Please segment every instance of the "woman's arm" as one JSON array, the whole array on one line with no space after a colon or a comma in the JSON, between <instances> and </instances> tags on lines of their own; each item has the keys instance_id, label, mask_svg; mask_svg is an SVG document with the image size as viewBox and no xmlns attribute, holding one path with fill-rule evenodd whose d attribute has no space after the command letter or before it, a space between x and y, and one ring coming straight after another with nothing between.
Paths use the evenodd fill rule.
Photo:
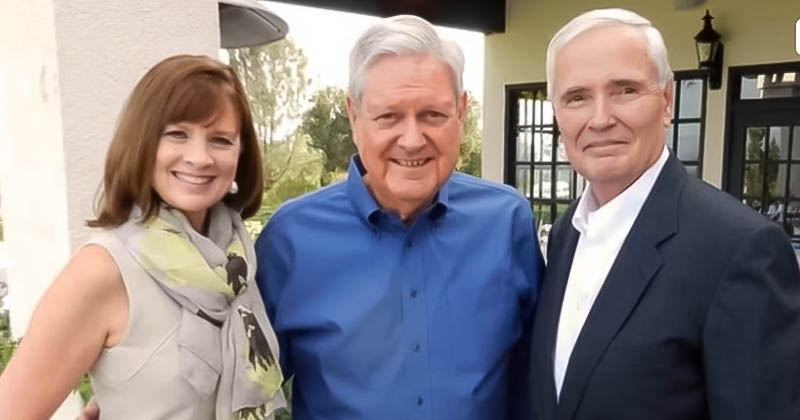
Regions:
<instances>
[{"instance_id":1,"label":"woman's arm","mask_svg":"<svg viewBox=\"0 0 800 420\"><path fill-rule=\"evenodd\" d=\"M88 246L78 251L54 281L37 306L26 333L14 355L0 378L0 419L45 420L49 418L72 389L81 375L89 369L104 347L110 347L118 343L125 329L128 313L128 299L120 273L114 261L105 249L99 246Z\"/></svg>"}]
</instances>

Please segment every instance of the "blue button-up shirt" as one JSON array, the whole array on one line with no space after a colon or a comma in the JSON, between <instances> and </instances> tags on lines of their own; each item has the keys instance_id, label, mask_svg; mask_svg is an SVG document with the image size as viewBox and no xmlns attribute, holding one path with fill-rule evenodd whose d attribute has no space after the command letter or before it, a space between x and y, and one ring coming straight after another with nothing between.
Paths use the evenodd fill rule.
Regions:
<instances>
[{"instance_id":1,"label":"blue button-up shirt","mask_svg":"<svg viewBox=\"0 0 800 420\"><path fill-rule=\"evenodd\" d=\"M294 420L319 419L440 419L479 420L517 417L514 404L531 397L526 387L529 331L543 267L529 204L512 188L454 172L437 194L434 203L407 227L394 214L383 211L364 187L361 162L354 156L346 180L288 202L275 213L257 241L258 270L257 280L280 344L280 360L285 376L293 374L293 416Z\"/></svg>"}]
</instances>

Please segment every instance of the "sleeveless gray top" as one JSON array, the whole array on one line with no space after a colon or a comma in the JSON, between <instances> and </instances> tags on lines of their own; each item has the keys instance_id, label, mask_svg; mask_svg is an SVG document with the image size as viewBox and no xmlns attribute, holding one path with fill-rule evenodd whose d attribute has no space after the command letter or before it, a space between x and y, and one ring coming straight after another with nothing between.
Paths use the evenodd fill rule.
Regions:
<instances>
[{"instance_id":1,"label":"sleeveless gray top","mask_svg":"<svg viewBox=\"0 0 800 420\"><path fill-rule=\"evenodd\" d=\"M87 244L94 244L104 247L115 261L121 274L128 295L129 309L127 325L120 342L113 347L102 351L89 373L92 381L92 386L99 406L101 420L126 420L130 419L167 420L214 420L217 383L221 366L190 366L186 364L204 364L200 359L187 360L179 357L177 338L182 318L196 316L183 310L180 305L163 292L159 285L135 262L114 234L114 229L97 233ZM215 327L205 322L210 327L209 334L219 334ZM184 372L190 372L188 379Z\"/></svg>"}]
</instances>

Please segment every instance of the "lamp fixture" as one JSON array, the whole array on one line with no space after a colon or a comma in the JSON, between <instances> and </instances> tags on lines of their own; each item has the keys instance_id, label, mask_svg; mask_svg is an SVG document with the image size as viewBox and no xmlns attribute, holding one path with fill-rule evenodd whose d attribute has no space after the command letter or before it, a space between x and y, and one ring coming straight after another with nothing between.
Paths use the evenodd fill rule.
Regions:
<instances>
[{"instance_id":1,"label":"lamp fixture","mask_svg":"<svg viewBox=\"0 0 800 420\"><path fill-rule=\"evenodd\" d=\"M711 22L713 18L710 14L707 8L703 19L704 23L702 30L694 37L696 44L696 49L699 68L707 71L709 76L708 81L709 89L718 89L721 87L723 55L724 47L721 41L721 35L713 29Z\"/></svg>"}]
</instances>

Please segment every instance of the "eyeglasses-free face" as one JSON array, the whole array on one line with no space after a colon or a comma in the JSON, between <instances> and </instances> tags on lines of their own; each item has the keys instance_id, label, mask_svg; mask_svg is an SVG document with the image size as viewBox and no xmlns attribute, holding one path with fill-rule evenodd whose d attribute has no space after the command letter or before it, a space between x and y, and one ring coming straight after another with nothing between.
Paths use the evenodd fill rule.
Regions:
<instances>
[{"instance_id":1,"label":"eyeglasses-free face","mask_svg":"<svg viewBox=\"0 0 800 420\"><path fill-rule=\"evenodd\" d=\"M555 59L553 83L555 113L568 157L574 168L592 184L592 190L599 203L603 204L622 192L657 160L664 148L664 129L669 126L672 97L672 83L663 88L659 86L657 69L647 53L644 36L633 28L622 26L605 26L586 31L568 42L558 53Z\"/></svg>"}]
</instances>

